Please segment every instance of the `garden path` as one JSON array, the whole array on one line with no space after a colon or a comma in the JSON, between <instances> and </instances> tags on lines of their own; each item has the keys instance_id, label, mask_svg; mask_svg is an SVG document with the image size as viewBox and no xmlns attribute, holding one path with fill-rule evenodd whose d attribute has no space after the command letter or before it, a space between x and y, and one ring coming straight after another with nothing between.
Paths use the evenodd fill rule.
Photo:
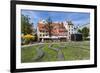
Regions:
<instances>
[{"instance_id":1,"label":"garden path","mask_svg":"<svg viewBox=\"0 0 100 73\"><path fill-rule=\"evenodd\" d=\"M52 45L53 44L49 45L49 48L57 52L57 56L58 60L63 61L64 60L64 56L61 50L61 48L53 48Z\"/></svg>"}]
</instances>

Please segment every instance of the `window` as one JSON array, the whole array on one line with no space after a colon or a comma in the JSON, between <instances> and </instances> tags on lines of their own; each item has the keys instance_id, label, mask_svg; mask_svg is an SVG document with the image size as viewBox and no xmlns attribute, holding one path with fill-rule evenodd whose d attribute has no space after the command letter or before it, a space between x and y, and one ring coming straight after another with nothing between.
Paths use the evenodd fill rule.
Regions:
<instances>
[{"instance_id":1,"label":"window","mask_svg":"<svg viewBox=\"0 0 100 73\"><path fill-rule=\"evenodd\" d=\"M44 33L43 36L45 36Z\"/></svg>"}]
</instances>

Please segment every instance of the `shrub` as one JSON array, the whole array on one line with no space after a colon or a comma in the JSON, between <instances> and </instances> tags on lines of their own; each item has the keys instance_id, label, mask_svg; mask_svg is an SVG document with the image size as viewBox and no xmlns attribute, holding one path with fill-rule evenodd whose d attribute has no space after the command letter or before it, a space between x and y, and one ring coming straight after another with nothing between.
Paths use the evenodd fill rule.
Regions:
<instances>
[{"instance_id":1,"label":"shrub","mask_svg":"<svg viewBox=\"0 0 100 73\"><path fill-rule=\"evenodd\" d=\"M22 39L23 44L29 44L33 42L35 38L36 37L30 34L26 34L28 35L24 35L23 34Z\"/></svg>"}]
</instances>

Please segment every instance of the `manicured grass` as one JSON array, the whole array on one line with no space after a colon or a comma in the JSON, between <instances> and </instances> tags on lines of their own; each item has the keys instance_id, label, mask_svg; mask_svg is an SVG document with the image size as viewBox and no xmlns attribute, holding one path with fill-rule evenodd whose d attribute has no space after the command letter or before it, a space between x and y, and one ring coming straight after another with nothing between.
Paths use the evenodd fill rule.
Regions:
<instances>
[{"instance_id":1,"label":"manicured grass","mask_svg":"<svg viewBox=\"0 0 100 73\"><path fill-rule=\"evenodd\" d=\"M89 59L90 55L89 51L87 50L81 49L80 47L76 47L75 49L75 47L71 47L67 46L69 48L66 48L62 49L63 55L64 53L65 60L76 60Z\"/></svg>"},{"instance_id":2,"label":"manicured grass","mask_svg":"<svg viewBox=\"0 0 100 73\"><path fill-rule=\"evenodd\" d=\"M90 45L89 47L90 43L87 41L83 41L85 42L70 42L66 44L66 47L61 50L63 51L65 58L65 60L85 60L90 59Z\"/></svg>"},{"instance_id":3,"label":"manicured grass","mask_svg":"<svg viewBox=\"0 0 100 73\"><path fill-rule=\"evenodd\" d=\"M26 47L22 48L21 51L21 61L24 62L34 62L34 60L33 60L37 54L36 48L37 48L41 45L35 45L37 46ZM53 50L47 47L50 45L46 44L45 44L43 48L41 48L44 52L44 56L40 59L36 61L38 62L51 61L57 61L57 52L56 52Z\"/></svg>"},{"instance_id":4,"label":"manicured grass","mask_svg":"<svg viewBox=\"0 0 100 73\"><path fill-rule=\"evenodd\" d=\"M58 61L58 51L56 51L54 50L55 48L58 49L60 49L58 50L63 52L62 53L64 56L64 61L80 60L86 60L90 59L90 45L89 41L83 41L81 42L68 42L56 43L52 43L52 46L51 47L50 49L49 44L50 46L51 44L51 43L45 43L43 47L41 48L39 48L43 51L44 55L40 58L39 59L34 61L33 59L36 57L38 53L36 49L42 45L38 45L40 44L36 45L28 47L21 48L21 60L22 64L24 62L47 62L54 61ZM54 48L54 49L52 49L51 48Z\"/></svg>"},{"instance_id":5,"label":"manicured grass","mask_svg":"<svg viewBox=\"0 0 100 73\"><path fill-rule=\"evenodd\" d=\"M57 61L57 52L53 50L48 47L50 45L46 44L45 45L43 49L45 53L44 57L43 57L42 61Z\"/></svg>"},{"instance_id":6,"label":"manicured grass","mask_svg":"<svg viewBox=\"0 0 100 73\"><path fill-rule=\"evenodd\" d=\"M27 47L21 48L21 62L32 62L32 60L35 56L36 54L36 50L37 46L33 46L35 47Z\"/></svg>"}]
</instances>

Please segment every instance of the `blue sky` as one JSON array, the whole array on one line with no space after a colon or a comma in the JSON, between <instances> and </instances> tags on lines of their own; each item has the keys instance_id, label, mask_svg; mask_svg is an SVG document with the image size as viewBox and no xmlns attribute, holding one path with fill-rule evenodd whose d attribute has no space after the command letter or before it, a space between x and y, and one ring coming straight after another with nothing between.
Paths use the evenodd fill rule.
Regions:
<instances>
[{"instance_id":1,"label":"blue sky","mask_svg":"<svg viewBox=\"0 0 100 73\"><path fill-rule=\"evenodd\" d=\"M74 23L73 24L77 26L78 25L83 25L89 23L90 23L90 13L76 12L60 12L56 11L58 12L52 11L43 11L29 10L21 10L21 14L26 15L24 16L29 16L31 18L30 21L31 22L35 25L33 26L36 27L39 20L40 19L46 20L48 17L51 17L52 21L55 22L60 22L68 20L70 20Z\"/></svg>"}]
</instances>

